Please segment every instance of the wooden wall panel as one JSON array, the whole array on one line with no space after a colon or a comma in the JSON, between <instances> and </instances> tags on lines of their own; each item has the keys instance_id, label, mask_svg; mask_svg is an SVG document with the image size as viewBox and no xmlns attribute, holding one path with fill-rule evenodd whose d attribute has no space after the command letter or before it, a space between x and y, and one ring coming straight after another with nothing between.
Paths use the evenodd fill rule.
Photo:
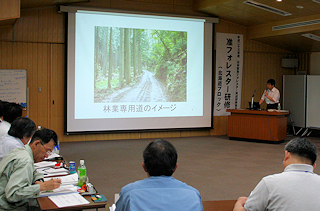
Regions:
<instances>
[{"instance_id":1,"label":"wooden wall panel","mask_svg":"<svg viewBox=\"0 0 320 211\"><path fill-rule=\"evenodd\" d=\"M65 58L64 54L65 48L65 44L51 44L49 50L50 56L49 75L50 93L49 106L50 110L49 115L50 122L49 123L49 128L53 129L58 134L60 141L63 141L64 121L64 100L65 66Z\"/></svg>"},{"instance_id":2,"label":"wooden wall panel","mask_svg":"<svg viewBox=\"0 0 320 211\"><path fill-rule=\"evenodd\" d=\"M227 133L227 118L229 117L225 116L214 116L214 129L210 130L210 135L226 135Z\"/></svg>"},{"instance_id":3,"label":"wooden wall panel","mask_svg":"<svg viewBox=\"0 0 320 211\"><path fill-rule=\"evenodd\" d=\"M114 9L128 10L143 11L163 13L173 13L173 4L154 3L153 1L140 1L116 0L111 0L111 8Z\"/></svg>"},{"instance_id":4,"label":"wooden wall panel","mask_svg":"<svg viewBox=\"0 0 320 211\"><path fill-rule=\"evenodd\" d=\"M28 105L29 117L35 121L37 125L45 127L51 128L57 132L61 141L74 141L105 140L171 137L203 136L210 135L226 135L227 131L227 117L214 117L214 129L210 130L170 131L165 132L125 133L99 134L75 135L63 135L64 113L64 96L65 58L65 30L64 15L57 12L57 7L21 11L21 17L13 27L0 28L0 69L27 69L28 84L29 90L29 103ZM257 89L255 101L261 97L262 91L266 85L266 80L270 77L275 78L278 87L281 86L282 74L292 74L293 70L279 67L279 63L282 57L289 52L246 39L246 27L226 21L220 19L220 23L215 26L215 32L232 33L244 34L244 61L242 95L242 106L247 108L247 102L250 101L253 90ZM143 1L139 0L96 0L88 3L79 3L75 5L83 6L102 7L113 9L145 11L154 12L193 15L197 14L192 9L192 0L147 0ZM42 93L39 92L39 87L42 87Z\"/></svg>"},{"instance_id":5,"label":"wooden wall panel","mask_svg":"<svg viewBox=\"0 0 320 211\"><path fill-rule=\"evenodd\" d=\"M151 12L160 13L178 14L189 15L195 15L197 14L203 16L207 16L198 12L193 12L193 0L102 0L93 1L86 3L78 3L73 5L79 6L96 7L114 9L126 10Z\"/></svg>"},{"instance_id":6,"label":"wooden wall panel","mask_svg":"<svg viewBox=\"0 0 320 211\"><path fill-rule=\"evenodd\" d=\"M259 101L261 91L262 91L259 87L261 75L261 59L257 54L259 53L246 52L244 55L243 75L242 84L242 90L241 107L243 108L247 108L249 107L248 102L251 101L254 90L256 90L254 101Z\"/></svg>"},{"instance_id":7,"label":"wooden wall panel","mask_svg":"<svg viewBox=\"0 0 320 211\"><path fill-rule=\"evenodd\" d=\"M176 137L180 137L180 131L167 131L165 132L155 132L141 133L141 136L139 136L143 139L150 138L161 138Z\"/></svg>"},{"instance_id":8,"label":"wooden wall panel","mask_svg":"<svg viewBox=\"0 0 320 211\"><path fill-rule=\"evenodd\" d=\"M58 9L59 8L56 7L52 8L39 10L38 14L40 18L39 17L38 24L39 24L38 29L39 29L38 38L39 42L63 43L65 42L65 30L64 15L66 15L62 13L58 13Z\"/></svg>"},{"instance_id":9,"label":"wooden wall panel","mask_svg":"<svg viewBox=\"0 0 320 211\"><path fill-rule=\"evenodd\" d=\"M20 0L1 0L0 3L0 27L12 26L15 22L20 16Z\"/></svg>"},{"instance_id":10,"label":"wooden wall panel","mask_svg":"<svg viewBox=\"0 0 320 211\"><path fill-rule=\"evenodd\" d=\"M1 60L0 69L27 69L27 86L29 90L29 98L28 105L29 116L36 124L41 126L48 127L49 118L48 117L49 108L48 107L48 98L49 94L48 83L48 44L26 43L14 42L0 42ZM40 94L38 87L42 87L42 91Z\"/></svg>"},{"instance_id":11,"label":"wooden wall panel","mask_svg":"<svg viewBox=\"0 0 320 211\"><path fill-rule=\"evenodd\" d=\"M180 137L187 137L202 136L206 136L211 135L210 132L210 130L201 130L197 131L181 131L180 133Z\"/></svg>"},{"instance_id":12,"label":"wooden wall panel","mask_svg":"<svg viewBox=\"0 0 320 211\"><path fill-rule=\"evenodd\" d=\"M48 127L49 125L49 94L50 92L48 84L49 83L48 79L49 73L49 44L37 44L37 58L38 58L36 66L37 66L37 74L38 82L34 87L33 92L34 90L34 94L37 94L38 102L38 108L36 112L37 116L37 123L42 126L44 127Z\"/></svg>"},{"instance_id":13,"label":"wooden wall panel","mask_svg":"<svg viewBox=\"0 0 320 211\"><path fill-rule=\"evenodd\" d=\"M5 20L19 18L20 16L20 0L1 0L0 5L0 20Z\"/></svg>"},{"instance_id":14,"label":"wooden wall panel","mask_svg":"<svg viewBox=\"0 0 320 211\"><path fill-rule=\"evenodd\" d=\"M2 69L9 69L13 64L13 50L11 46L13 44L9 43L4 43L4 46L3 46L5 50L2 56L1 57L2 62L5 68Z\"/></svg>"},{"instance_id":15,"label":"wooden wall panel","mask_svg":"<svg viewBox=\"0 0 320 211\"><path fill-rule=\"evenodd\" d=\"M27 85L29 89L29 99L28 103L29 117L34 121L35 121L36 125L39 125L37 117L38 117L38 108L39 104L38 101L37 86L38 82L37 71L37 66L36 66L38 58L37 57L37 48L36 48L34 43L25 43L27 44L22 43L25 47L24 46L23 52L27 54L27 58L28 62L26 66L28 79L27 80Z\"/></svg>"},{"instance_id":16,"label":"wooden wall panel","mask_svg":"<svg viewBox=\"0 0 320 211\"><path fill-rule=\"evenodd\" d=\"M295 69L295 71L306 71L307 74L310 74L310 71L311 53L299 53L301 54L296 54L291 58L296 58L300 61L299 62L298 68Z\"/></svg>"},{"instance_id":17,"label":"wooden wall panel","mask_svg":"<svg viewBox=\"0 0 320 211\"><path fill-rule=\"evenodd\" d=\"M57 12L59 8L55 7L50 7L52 8L38 9L21 11L21 16L16 22L13 27L0 28L0 40L3 41L28 42L33 42L56 43L65 43L65 31L64 14Z\"/></svg>"}]
</instances>

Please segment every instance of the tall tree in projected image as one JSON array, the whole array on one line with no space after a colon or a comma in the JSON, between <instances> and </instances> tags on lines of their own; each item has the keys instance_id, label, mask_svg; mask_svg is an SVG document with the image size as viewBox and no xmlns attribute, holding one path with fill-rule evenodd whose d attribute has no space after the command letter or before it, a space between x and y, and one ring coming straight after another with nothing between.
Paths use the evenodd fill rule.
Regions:
<instances>
[{"instance_id":1,"label":"tall tree in projected image","mask_svg":"<svg viewBox=\"0 0 320 211\"><path fill-rule=\"evenodd\" d=\"M94 56L95 60L94 71L94 102L98 103L101 102L186 102L186 97L187 56L187 33L179 31L151 30L145 29L136 29L113 27L105 27L95 26L95 43Z\"/></svg>"},{"instance_id":2,"label":"tall tree in projected image","mask_svg":"<svg viewBox=\"0 0 320 211\"><path fill-rule=\"evenodd\" d=\"M109 90L111 88L112 74L112 67L113 59L112 52L113 54L112 47L112 39L113 41L112 32L112 28L110 28L110 32L109 47L109 60L108 64L109 62L108 77L108 86Z\"/></svg>"},{"instance_id":3,"label":"tall tree in projected image","mask_svg":"<svg viewBox=\"0 0 320 211\"><path fill-rule=\"evenodd\" d=\"M155 73L157 78L166 83L167 87L167 91L170 96L171 101L186 101L186 96L187 56L187 32L172 31L156 30L152 30L151 34L156 41L153 46L151 60L153 65L155 65Z\"/></svg>"}]
</instances>

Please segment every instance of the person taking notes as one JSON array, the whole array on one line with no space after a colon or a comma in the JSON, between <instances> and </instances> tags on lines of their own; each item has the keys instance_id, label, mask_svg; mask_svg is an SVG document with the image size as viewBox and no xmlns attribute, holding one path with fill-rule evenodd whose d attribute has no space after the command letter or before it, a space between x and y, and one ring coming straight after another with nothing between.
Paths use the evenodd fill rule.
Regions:
<instances>
[{"instance_id":1,"label":"person taking notes","mask_svg":"<svg viewBox=\"0 0 320 211\"><path fill-rule=\"evenodd\" d=\"M25 145L24 147L14 149L6 155L0 163L0 210L30 210L33 206L37 206L36 199L39 195L40 191L52 190L60 187L61 179L56 179L43 182L43 174L37 172L33 163L42 161L53 151L54 146L58 144L58 138L56 133L52 130L46 129L41 129L43 130L36 131L29 145Z\"/></svg>"}]
</instances>

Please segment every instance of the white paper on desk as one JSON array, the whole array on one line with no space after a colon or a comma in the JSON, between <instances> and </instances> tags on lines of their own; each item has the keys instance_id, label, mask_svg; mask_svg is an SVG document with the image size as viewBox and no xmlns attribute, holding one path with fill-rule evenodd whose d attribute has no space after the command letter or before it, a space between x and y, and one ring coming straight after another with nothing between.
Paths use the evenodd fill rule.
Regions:
<instances>
[{"instance_id":1,"label":"white paper on desk","mask_svg":"<svg viewBox=\"0 0 320 211\"><path fill-rule=\"evenodd\" d=\"M51 167L53 168L57 162L49 161L40 161L42 162L34 163L35 168L38 169Z\"/></svg>"},{"instance_id":2,"label":"white paper on desk","mask_svg":"<svg viewBox=\"0 0 320 211\"><path fill-rule=\"evenodd\" d=\"M66 176L60 177L62 184L70 184L77 185L78 183L78 174L76 173L72 174Z\"/></svg>"},{"instance_id":3,"label":"white paper on desk","mask_svg":"<svg viewBox=\"0 0 320 211\"><path fill-rule=\"evenodd\" d=\"M58 188L57 188L50 192L44 191L46 192L40 192L39 197L51 196L54 195L70 193L78 193L77 191L78 187L74 185L62 185Z\"/></svg>"},{"instance_id":4,"label":"white paper on desk","mask_svg":"<svg viewBox=\"0 0 320 211\"><path fill-rule=\"evenodd\" d=\"M89 204L89 200L88 202L84 197L77 193L71 193L73 194L68 194L60 195L50 196L48 197L52 202L56 204L56 206L60 208L63 207L74 206L86 204Z\"/></svg>"},{"instance_id":5,"label":"white paper on desk","mask_svg":"<svg viewBox=\"0 0 320 211\"><path fill-rule=\"evenodd\" d=\"M64 185L72 184L73 185L77 185L78 183L78 174L74 173L76 174L71 174L66 176L56 177L59 178L61 179L61 184ZM52 178L44 178L44 181L47 181L51 179Z\"/></svg>"},{"instance_id":6,"label":"white paper on desk","mask_svg":"<svg viewBox=\"0 0 320 211\"><path fill-rule=\"evenodd\" d=\"M43 173L45 178L49 177L52 178L50 177L55 177L60 176L67 175L70 173L66 172L60 172L56 173L51 173L53 174L47 173Z\"/></svg>"},{"instance_id":7,"label":"white paper on desk","mask_svg":"<svg viewBox=\"0 0 320 211\"><path fill-rule=\"evenodd\" d=\"M67 172L68 174L68 170L64 168L59 168L57 169L53 168L50 168L46 169L43 171L49 174L57 174L63 172Z\"/></svg>"},{"instance_id":8,"label":"white paper on desk","mask_svg":"<svg viewBox=\"0 0 320 211\"><path fill-rule=\"evenodd\" d=\"M51 159L59 157L60 157L62 156L56 153L52 153L45 159Z\"/></svg>"}]
</instances>

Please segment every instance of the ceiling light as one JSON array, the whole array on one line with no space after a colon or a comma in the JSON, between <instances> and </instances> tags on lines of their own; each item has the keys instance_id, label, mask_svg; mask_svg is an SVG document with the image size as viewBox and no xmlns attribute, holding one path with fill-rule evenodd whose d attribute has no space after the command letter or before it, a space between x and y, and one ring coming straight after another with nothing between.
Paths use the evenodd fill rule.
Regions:
<instances>
[{"instance_id":1,"label":"ceiling light","mask_svg":"<svg viewBox=\"0 0 320 211\"><path fill-rule=\"evenodd\" d=\"M304 7L300 5L297 5L296 8L301 9L305 8Z\"/></svg>"},{"instance_id":2,"label":"ceiling light","mask_svg":"<svg viewBox=\"0 0 320 211\"><path fill-rule=\"evenodd\" d=\"M320 42L320 36L315 35L310 33L306 34L302 34L301 36L303 36L307 38L315 40L319 42Z\"/></svg>"},{"instance_id":3,"label":"ceiling light","mask_svg":"<svg viewBox=\"0 0 320 211\"><path fill-rule=\"evenodd\" d=\"M313 2L320 3L320 0L312 0Z\"/></svg>"},{"instance_id":4,"label":"ceiling light","mask_svg":"<svg viewBox=\"0 0 320 211\"><path fill-rule=\"evenodd\" d=\"M306 26L317 24L320 24L320 19L313 19L315 20L311 20L299 22L291 23L282 25L274 26L272 28L273 31L286 29L291 28L301 27Z\"/></svg>"},{"instance_id":5,"label":"ceiling light","mask_svg":"<svg viewBox=\"0 0 320 211\"><path fill-rule=\"evenodd\" d=\"M277 0L277 2L282 2L282 0Z\"/></svg>"},{"instance_id":6,"label":"ceiling light","mask_svg":"<svg viewBox=\"0 0 320 211\"><path fill-rule=\"evenodd\" d=\"M279 15L286 16L292 15L291 13L284 11L281 10L264 4L257 2L256 2L252 0L246 0L248 1L244 1L243 3L265 10Z\"/></svg>"}]
</instances>

